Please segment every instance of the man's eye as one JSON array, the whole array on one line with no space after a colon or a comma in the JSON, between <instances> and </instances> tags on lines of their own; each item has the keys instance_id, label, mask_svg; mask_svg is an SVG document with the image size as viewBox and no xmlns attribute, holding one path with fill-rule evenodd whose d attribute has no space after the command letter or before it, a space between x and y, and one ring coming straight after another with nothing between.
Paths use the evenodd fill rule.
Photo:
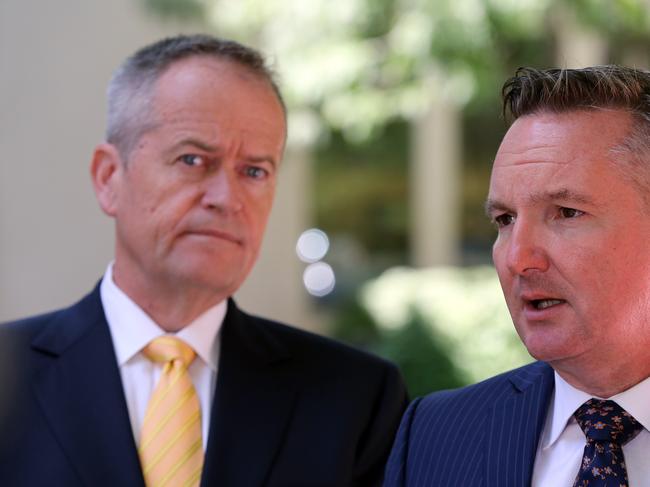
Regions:
<instances>
[{"instance_id":1,"label":"man's eye","mask_svg":"<svg viewBox=\"0 0 650 487\"><path fill-rule=\"evenodd\" d=\"M268 176L269 172L265 169L257 166L249 166L245 168L245 172L246 176L256 179L262 179Z\"/></svg>"},{"instance_id":2,"label":"man's eye","mask_svg":"<svg viewBox=\"0 0 650 487\"><path fill-rule=\"evenodd\" d=\"M205 158L202 156L194 154L185 154L178 159L183 163L188 166L204 166L206 162Z\"/></svg>"},{"instance_id":3,"label":"man's eye","mask_svg":"<svg viewBox=\"0 0 650 487\"><path fill-rule=\"evenodd\" d=\"M583 211L571 208L561 207L560 209L559 207L559 212L562 218L575 218L583 215L584 213Z\"/></svg>"},{"instance_id":4,"label":"man's eye","mask_svg":"<svg viewBox=\"0 0 650 487\"><path fill-rule=\"evenodd\" d=\"M499 215L494 218L494 222L498 228L504 227L509 225L513 223L515 219L514 215L508 214L502 214L500 215Z\"/></svg>"}]
</instances>

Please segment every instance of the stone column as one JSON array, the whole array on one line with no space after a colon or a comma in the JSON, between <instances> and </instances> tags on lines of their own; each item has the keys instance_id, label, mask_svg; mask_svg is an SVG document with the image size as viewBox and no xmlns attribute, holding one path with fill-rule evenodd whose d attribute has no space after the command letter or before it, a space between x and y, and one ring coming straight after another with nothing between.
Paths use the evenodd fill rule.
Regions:
<instances>
[{"instance_id":1,"label":"stone column","mask_svg":"<svg viewBox=\"0 0 650 487\"><path fill-rule=\"evenodd\" d=\"M429 109L414 125L412 131L410 181L411 209L411 240L412 264L417 267L458 264L460 259L460 223L461 206L460 183L461 165L460 154L461 134L460 111L454 103L443 99L437 99L431 104Z\"/></svg>"}]
</instances>

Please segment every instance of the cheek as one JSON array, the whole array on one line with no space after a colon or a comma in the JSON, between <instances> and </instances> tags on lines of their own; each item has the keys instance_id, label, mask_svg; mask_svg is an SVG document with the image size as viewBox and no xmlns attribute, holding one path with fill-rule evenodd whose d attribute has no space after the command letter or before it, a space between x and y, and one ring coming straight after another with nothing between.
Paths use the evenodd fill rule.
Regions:
<instances>
[{"instance_id":1,"label":"cheek","mask_svg":"<svg viewBox=\"0 0 650 487\"><path fill-rule=\"evenodd\" d=\"M148 202L148 206L145 209L145 213L151 217L154 217L158 212L158 208L159 208L155 202Z\"/></svg>"},{"instance_id":2,"label":"cheek","mask_svg":"<svg viewBox=\"0 0 650 487\"><path fill-rule=\"evenodd\" d=\"M506 265L505 254L505 247L502 240L497 239L493 245L492 250L492 260L500 280L502 283L509 278L509 273Z\"/></svg>"},{"instance_id":3,"label":"cheek","mask_svg":"<svg viewBox=\"0 0 650 487\"><path fill-rule=\"evenodd\" d=\"M564 251L558 249L557 266L566 271L567 277L573 276L574 280L582 280L583 291L590 292L590 288L596 292L616 292L617 288L631 277L630 270L634 268L635 253L633 249L621 248L616 239L604 239L594 236L590 239L582 239L582 244L566 245Z\"/></svg>"},{"instance_id":4,"label":"cheek","mask_svg":"<svg viewBox=\"0 0 650 487\"><path fill-rule=\"evenodd\" d=\"M251 220L249 220L249 228L251 232L255 242L256 247L260 246L264 236L268 221L269 213L265 208L260 208L259 212L255 214Z\"/></svg>"},{"instance_id":5,"label":"cheek","mask_svg":"<svg viewBox=\"0 0 650 487\"><path fill-rule=\"evenodd\" d=\"M187 213L193 208L200 207L201 193L197 187L192 186L188 186L174 185L176 186L162 187L158 188L155 192L150 193L146 202L147 211L153 216L163 220L173 221L180 218Z\"/></svg>"},{"instance_id":6,"label":"cheek","mask_svg":"<svg viewBox=\"0 0 650 487\"><path fill-rule=\"evenodd\" d=\"M269 211L273 203L275 192L275 185L272 184L248 189L247 194L249 202L249 206L256 207L260 211Z\"/></svg>"},{"instance_id":7,"label":"cheek","mask_svg":"<svg viewBox=\"0 0 650 487\"><path fill-rule=\"evenodd\" d=\"M638 280L629 271L627 264L623 262L621 254L614 254L603 248L587 248L583 247L574 252L568 252L562 260L556 264L561 275L570 286L574 308L586 323L596 324L601 323L613 323L628 315L630 309L636 307L630 303L636 302Z\"/></svg>"},{"instance_id":8,"label":"cheek","mask_svg":"<svg viewBox=\"0 0 650 487\"><path fill-rule=\"evenodd\" d=\"M492 256L493 262L506 303L510 306L511 303L514 298L512 297L513 291L513 276L509 271L505 263L505 255L503 251L503 246L499 246L497 241L493 247Z\"/></svg>"},{"instance_id":9,"label":"cheek","mask_svg":"<svg viewBox=\"0 0 650 487\"><path fill-rule=\"evenodd\" d=\"M166 248L171 245L177 233L177 229L187 211L187 205L184 204L184 200L172 195L164 195L152 193L142 193L138 199L137 206L133 208L130 216L131 226L135 227L134 231L140 234L143 241L148 241L149 245L158 248Z\"/></svg>"},{"instance_id":10,"label":"cheek","mask_svg":"<svg viewBox=\"0 0 650 487\"><path fill-rule=\"evenodd\" d=\"M274 195L273 188L267 188L256 192L252 192L248 194L246 206L250 221L252 226L263 231L269 218L274 200Z\"/></svg>"}]
</instances>

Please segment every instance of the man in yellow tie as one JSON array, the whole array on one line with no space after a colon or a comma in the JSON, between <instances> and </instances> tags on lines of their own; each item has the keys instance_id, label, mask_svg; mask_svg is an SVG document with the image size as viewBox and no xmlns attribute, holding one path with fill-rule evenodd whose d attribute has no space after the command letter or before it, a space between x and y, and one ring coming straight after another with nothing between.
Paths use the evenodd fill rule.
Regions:
<instances>
[{"instance_id":1,"label":"man in yellow tie","mask_svg":"<svg viewBox=\"0 0 650 487\"><path fill-rule=\"evenodd\" d=\"M107 138L94 151L91 166L92 181L101 209L115 221L115 258L94 290L72 307L0 326L0 342L11 352L16 371L11 389L1 390L11 405L0 417L0 485L15 486L265 486L369 486L381 484L383 468L406 398L400 375L392 364L324 338L241 312L230 298L246 278L257 257L273 198L286 136L286 112L280 92L260 53L237 43L202 35L168 38L139 50L119 67L109 84Z\"/></svg>"}]
</instances>

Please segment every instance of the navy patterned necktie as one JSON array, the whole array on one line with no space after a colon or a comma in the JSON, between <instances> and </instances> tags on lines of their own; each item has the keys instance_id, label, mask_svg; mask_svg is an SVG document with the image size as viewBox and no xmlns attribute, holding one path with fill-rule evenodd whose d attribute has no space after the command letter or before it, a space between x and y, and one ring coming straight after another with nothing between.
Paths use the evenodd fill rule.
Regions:
<instances>
[{"instance_id":1,"label":"navy patterned necktie","mask_svg":"<svg viewBox=\"0 0 650 487\"><path fill-rule=\"evenodd\" d=\"M615 402L608 400L590 399L577 409L574 416L586 436L587 441L584 451L582 463L573 487L629 487L629 485L622 446L636 436L643 427L628 413Z\"/></svg>"}]
</instances>

